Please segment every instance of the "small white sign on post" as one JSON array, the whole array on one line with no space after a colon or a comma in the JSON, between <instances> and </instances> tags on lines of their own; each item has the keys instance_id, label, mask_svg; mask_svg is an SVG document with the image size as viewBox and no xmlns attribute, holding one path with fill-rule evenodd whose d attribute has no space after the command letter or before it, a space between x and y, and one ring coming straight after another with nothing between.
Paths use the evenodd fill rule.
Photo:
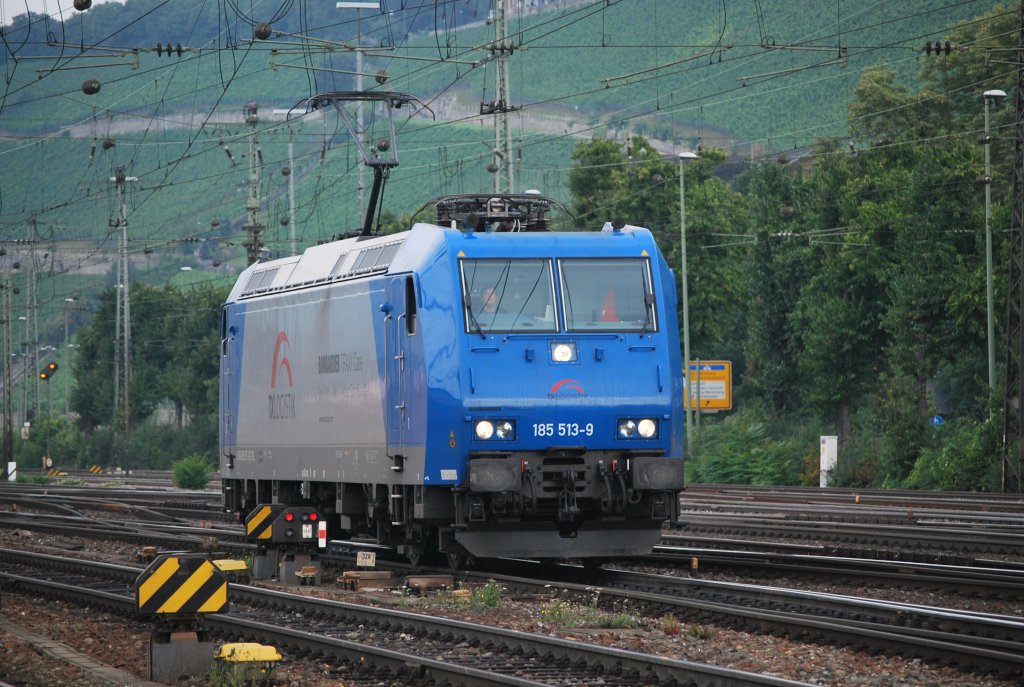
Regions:
<instances>
[{"instance_id":1,"label":"small white sign on post","mask_svg":"<svg viewBox=\"0 0 1024 687\"><path fill-rule=\"evenodd\" d=\"M16 481L17 477L17 462L7 462L7 469L8 481Z\"/></svg>"},{"instance_id":2,"label":"small white sign on post","mask_svg":"<svg viewBox=\"0 0 1024 687\"><path fill-rule=\"evenodd\" d=\"M829 486L829 476L831 472L835 467L837 463L837 448L838 436L820 436L820 457L819 480L819 487L823 488Z\"/></svg>"}]
</instances>

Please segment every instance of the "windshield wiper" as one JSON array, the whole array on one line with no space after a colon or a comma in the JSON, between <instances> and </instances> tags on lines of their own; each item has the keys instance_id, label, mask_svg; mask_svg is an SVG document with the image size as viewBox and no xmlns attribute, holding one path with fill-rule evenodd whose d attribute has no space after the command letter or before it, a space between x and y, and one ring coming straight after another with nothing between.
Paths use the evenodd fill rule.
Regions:
<instances>
[{"instance_id":1,"label":"windshield wiper","mask_svg":"<svg viewBox=\"0 0 1024 687\"><path fill-rule=\"evenodd\" d=\"M471 300L468 296L465 300L465 306L468 316L471 328L471 332L474 332L480 335L482 339L486 340L486 336L483 331L473 311Z\"/></svg>"},{"instance_id":2,"label":"windshield wiper","mask_svg":"<svg viewBox=\"0 0 1024 687\"><path fill-rule=\"evenodd\" d=\"M645 310L645 319L640 334L642 337L647 331L649 326L652 322L651 313L655 302L654 295L647 291L644 296Z\"/></svg>"}]
</instances>

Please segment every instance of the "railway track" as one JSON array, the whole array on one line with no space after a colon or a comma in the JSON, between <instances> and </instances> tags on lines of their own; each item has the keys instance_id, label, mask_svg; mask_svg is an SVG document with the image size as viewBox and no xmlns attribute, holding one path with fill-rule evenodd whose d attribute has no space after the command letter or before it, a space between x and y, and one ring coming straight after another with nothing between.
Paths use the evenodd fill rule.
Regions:
<instances>
[{"instance_id":1,"label":"railway track","mask_svg":"<svg viewBox=\"0 0 1024 687\"><path fill-rule=\"evenodd\" d=\"M248 586L232 584L230 594L232 612L204 616L204 625L216 634L273 644L282 650L324 657L350 669L345 684L379 684L382 677L429 681L435 684L486 686L589 685L598 680L604 685L639 686L681 685L728 687L747 685L798 687L805 683L510 630L384 608L375 608ZM141 570L133 567L88 562L2 549L0 578L11 588L57 597L127 615L136 611L131 586Z\"/></svg>"},{"instance_id":2,"label":"railway track","mask_svg":"<svg viewBox=\"0 0 1024 687\"><path fill-rule=\"evenodd\" d=\"M1024 514L1024 497L1020 494L1010 494L967 492L922 492L918 490L863 489L712 484L690 484L683 490L683 504L702 502L749 504L807 504L848 506L857 505L868 507L889 507L914 510L921 509L992 511Z\"/></svg>"},{"instance_id":3,"label":"railway track","mask_svg":"<svg viewBox=\"0 0 1024 687\"><path fill-rule=\"evenodd\" d=\"M811 553L780 553L734 549L657 546L653 555L633 560L639 564L664 567L670 573L682 570L698 575L709 569L729 569L735 574L811 577L828 581L839 579L860 581L880 585L944 590L960 594L970 594L982 597L1013 599L1024 599L1024 564L970 559L968 564L938 564L818 555Z\"/></svg>"},{"instance_id":4,"label":"railway track","mask_svg":"<svg viewBox=\"0 0 1024 687\"><path fill-rule=\"evenodd\" d=\"M580 599L600 599L606 605L642 606L649 613L672 612L704 622L720 623L824 642L924 658L985 672L994 671L1008 675L1024 674L1024 620L1015 617L962 611L896 602L764 586L691 579L608 569L589 573L573 566L556 566L545 571L547 581L540 583L527 577L514 577L483 573L509 587L535 591L555 585Z\"/></svg>"},{"instance_id":5,"label":"railway track","mask_svg":"<svg viewBox=\"0 0 1024 687\"><path fill-rule=\"evenodd\" d=\"M678 547L743 549L780 553L807 553L816 555L926 563L972 565L981 556L997 556L1024 561L1024 499L1018 495L978 494L923 494L919 492L856 492L845 490L701 486L687 488L681 499L683 528L664 537L661 544Z\"/></svg>"}]
</instances>

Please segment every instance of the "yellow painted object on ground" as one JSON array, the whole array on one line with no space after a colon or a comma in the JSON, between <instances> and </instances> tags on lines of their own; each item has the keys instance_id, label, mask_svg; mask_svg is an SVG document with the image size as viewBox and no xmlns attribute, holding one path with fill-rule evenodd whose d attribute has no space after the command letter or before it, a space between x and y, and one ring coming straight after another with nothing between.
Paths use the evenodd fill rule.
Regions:
<instances>
[{"instance_id":1,"label":"yellow painted object on ground","mask_svg":"<svg viewBox=\"0 0 1024 687\"><path fill-rule=\"evenodd\" d=\"M257 643L230 643L222 646L214 658L227 662L240 663L257 663L266 664L269 668L283 657L273 646L262 645Z\"/></svg>"},{"instance_id":2,"label":"yellow painted object on ground","mask_svg":"<svg viewBox=\"0 0 1024 687\"><path fill-rule=\"evenodd\" d=\"M244 684L257 685L273 685L273 674L276 664L282 657L275 647L253 643L230 643L222 646L213 658L222 663L236 678L240 678Z\"/></svg>"},{"instance_id":3,"label":"yellow painted object on ground","mask_svg":"<svg viewBox=\"0 0 1024 687\"><path fill-rule=\"evenodd\" d=\"M230 582L243 582L248 580L250 575L248 564L244 560L232 559L215 559L212 564L219 570L226 575Z\"/></svg>"}]
</instances>

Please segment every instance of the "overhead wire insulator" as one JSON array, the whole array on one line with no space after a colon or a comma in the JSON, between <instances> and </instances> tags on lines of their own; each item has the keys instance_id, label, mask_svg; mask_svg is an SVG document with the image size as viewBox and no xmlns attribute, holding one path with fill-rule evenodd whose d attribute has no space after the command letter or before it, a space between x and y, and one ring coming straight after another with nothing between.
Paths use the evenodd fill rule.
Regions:
<instances>
[{"instance_id":1,"label":"overhead wire insulator","mask_svg":"<svg viewBox=\"0 0 1024 687\"><path fill-rule=\"evenodd\" d=\"M267 22L259 22L254 29L254 37L259 40L267 40L270 36L272 32L272 25Z\"/></svg>"}]
</instances>

